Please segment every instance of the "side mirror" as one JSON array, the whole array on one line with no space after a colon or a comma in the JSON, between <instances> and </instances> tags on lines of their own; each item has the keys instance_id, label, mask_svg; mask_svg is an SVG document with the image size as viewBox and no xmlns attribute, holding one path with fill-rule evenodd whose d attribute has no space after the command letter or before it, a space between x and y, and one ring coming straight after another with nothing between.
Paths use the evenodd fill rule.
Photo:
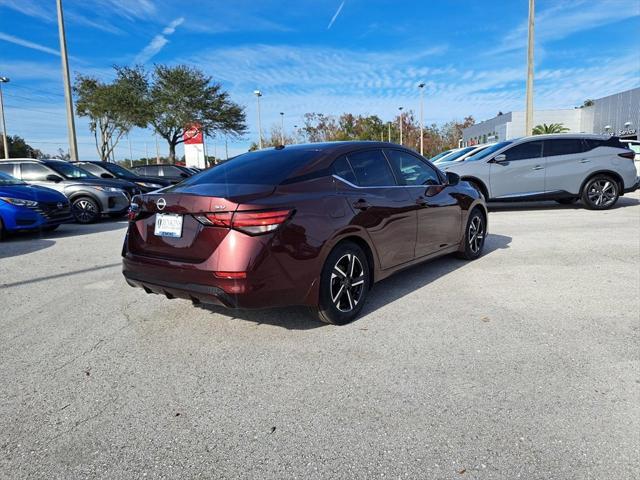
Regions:
<instances>
[{"instance_id":1,"label":"side mirror","mask_svg":"<svg viewBox=\"0 0 640 480\"><path fill-rule=\"evenodd\" d=\"M108 173L103 173L99 176L102 178L107 179L111 179L115 178L114 176Z\"/></svg>"},{"instance_id":2,"label":"side mirror","mask_svg":"<svg viewBox=\"0 0 640 480\"><path fill-rule=\"evenodd\" d=\"M45 177L45 178L47 181L51 181L57 183L61 182L63 179L59 176L54 174L50 174Z\"/></svg>"},{"instance_id":3,"label":"side mirror","mask_svg":"<svg viewBox=\"0 0 640 480\"><path fill-rule=\"evenodd\" d=\"M506 155L504 154L498 154L500 155L496 155L492 160L493 163L501 163L507 161Z\"/></svg>"},{"instance_id":4,"label":"side mirror","mask_svg":"<svg viewBox=\"0 0 640 480\"><path fill-rule=\"evenodd\" d=\"M460 183L460 176L457 174L453 172L447 171L446 173L447 185L454 186Z\"/></svg>"}]
</instances>

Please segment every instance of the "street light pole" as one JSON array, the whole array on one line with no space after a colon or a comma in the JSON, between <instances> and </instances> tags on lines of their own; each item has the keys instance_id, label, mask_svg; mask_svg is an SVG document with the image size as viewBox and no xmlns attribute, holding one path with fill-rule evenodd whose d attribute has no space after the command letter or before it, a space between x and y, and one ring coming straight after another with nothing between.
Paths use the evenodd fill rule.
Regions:
<instances>
[{"instance_id":1,"label":"street light pole","mask_svg":"<svg viewBox=\"0 0 640 480\"><path fill-rule=\"evenodd\" d=\"M285 144L284 131L284 112L280 112L281 120L281 145L283 145Z\"/></svg>"},{"instance_id":2,"label":"street light pole","mask_svg":"<svg viewBox=\"0 0 640 480\"><path fill-rule=\"evenodd\" d=\"M423 97L425 83L421 83L417 86L420 90L420 154L424 156L424 144L423 137L424 121L423 117L424 111L424 95Z\"/></svg>"},{"instance_id":3,"label":"street light pole","mask_svg":"<svg viewBox=\"0 0 640 480\"><path fill-rule=\"evenodd\" d=\"M533 97L534 63L534 36L535 4L535 0L529 0L528 34L527 74L526 91L526 104L525 127L525 135L532 135L533 125Z\"/></svg>"},{"instance_id":4,"label":"street light pole","mask_svg":"<svg viewBox=\"0 0 640 480\"><path fill-rule=\"evenodd\" d=\"M73 111L73 103L68 62L62 3L62 0L57 0L57 10L59 37L63 79L65 98L69 144L70 159L73 161L78 161L78 156L76 135Z\"/></svg>"},{"instance_id":5,"label":"street light pole","mask_svg":"<svg viewBox=\"0 0 640 480\"><path fill-rule=\"evenodd\" d=\"M0 115L2 123L3 140L4 156L5 160L9 158L8 142L4 110L2 88L2 83L8 83L10 78L4 77L0 77Z\"/></svg>"},{"instance_id":6,"label":"street light pole","mask_svg":"<svg viewBox=\"0 0 640 480\"><path fill-rule=\"evenodd\" d=\"M400 133L400 145L403 145L403 112L402 114L403 107L399 107L400 115L399 114Z\"/></svg>"},{"instance_id":7,"label":"street light pole","mask_svg":"<svg viewBox=\"0 0 640 480\"><path fill-rule=\"evenodd\" d=\"M388 142L391 143L391 122L388 122Z\"/></svg>"},{"instance_id":8,"label":"street light pole","mask_svg":"<svg viewBox=\"0 0 640 480\"><path fill-rule=\"evenodd\" d=\"M260 102L260 98L263 94L259 90L255 90L253 95L256 95L257 101L257 115L258 127L259 141L258 146L259 144L259 150L263 148L262 134L261 125L261 119Z\"/></svg>"},{"instance_id":9,"label":"street light pole","mask_svg":"<svg viewBox=\"0 0 640 480\"><path fill-rule=\"evenodd\" d=\"M130 166L133 167L133 159L132 148L130 139L129 134L127 134L127 138L129 149L129 154Z\"/></svg>"}]
</instances>

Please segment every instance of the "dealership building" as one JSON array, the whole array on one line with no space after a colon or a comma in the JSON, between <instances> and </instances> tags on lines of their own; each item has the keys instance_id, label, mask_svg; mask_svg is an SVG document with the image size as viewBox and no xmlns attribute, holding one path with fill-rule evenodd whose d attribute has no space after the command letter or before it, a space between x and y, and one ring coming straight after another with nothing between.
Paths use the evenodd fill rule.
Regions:
<instances>
[{"instance_id":1,"label":"dealership building","mask_svg":"<svg viewBox=\"0 0 640 480\"><path fill-rule=\"evenodd\" d=\"M578 108L554 110L534 110L534 126L541 124L561 123L572 132L592 133L614 135L624 138L639 140L640 118L640 88L637 88L594 100L591 105ZM462 146L507 140L525 135L525 113L521 111L499 114L495 117L473 125L463 130Z\"/></svg>"}]
</instances>

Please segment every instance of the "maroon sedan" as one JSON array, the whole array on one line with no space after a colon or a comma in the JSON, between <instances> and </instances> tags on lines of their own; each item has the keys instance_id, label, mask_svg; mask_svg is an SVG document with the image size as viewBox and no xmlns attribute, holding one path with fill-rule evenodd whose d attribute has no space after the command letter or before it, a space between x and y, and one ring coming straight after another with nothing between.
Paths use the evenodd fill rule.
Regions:
<instances>
[{"instance_id":1,"label":"maroon sedan","mask_svg":"<svg viewBox=\"0 0 640 480\"><path fill-rule=\"evenodd\" d=\"M471 261L481 255L487 230L487 211L481 194L454 174L445 175L422 157L401 146L379 142L339 142L278 147L241 155L228 162L159 191L134 197L130 214L130 223L123 249L123 272L129 285L143 288L146 292L235 308L255 308L291 305L309 305L321 321L343 325L354 319L362 308L372 284L408 266L453 252Z\"/></svg>"}]
</instances>

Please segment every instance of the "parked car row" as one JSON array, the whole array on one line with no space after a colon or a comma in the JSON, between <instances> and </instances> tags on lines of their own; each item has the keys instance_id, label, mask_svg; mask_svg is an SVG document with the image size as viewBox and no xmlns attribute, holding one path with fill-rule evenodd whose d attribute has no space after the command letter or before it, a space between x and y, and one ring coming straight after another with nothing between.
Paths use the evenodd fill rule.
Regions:
<instances>
[{"instance_id":1,"label":"parked car row","mask_svg":"<svg viewBox=\"0 0 640 480\"><path fill-rule=\"evenodd\" d=\"M28 230L52 230L62 223L73 221L86 224L94 222L103 216L120 217L127 213L132 198L137 194L149 192L174 184L193 174L190 170L177 167L178 176L150 176L129 170L116 164L107 162L69 162L58 160L10 159L0 161L0 237L9 232ZM172 165L155 165L161 174L173 172Z\"/></svg>"},{"instance_id":2,"label":"parked car row","mask_svg":"<svg viewBox=\"0 0 640 480\"><path fill-rule=\"evenodd\" d=\"M622 194L638 189L638 174L634 161L634 153L616 137L582 134L569 134L565 133L524 137L492 144L479 146L472 150L467 147L440 157L435 163L445 171L455 172L481 192L487 201L513 201L554 200L562 204L571 204L580 200L587 208L601 210L613 207Z\"/></svg>"}]
</instances>

